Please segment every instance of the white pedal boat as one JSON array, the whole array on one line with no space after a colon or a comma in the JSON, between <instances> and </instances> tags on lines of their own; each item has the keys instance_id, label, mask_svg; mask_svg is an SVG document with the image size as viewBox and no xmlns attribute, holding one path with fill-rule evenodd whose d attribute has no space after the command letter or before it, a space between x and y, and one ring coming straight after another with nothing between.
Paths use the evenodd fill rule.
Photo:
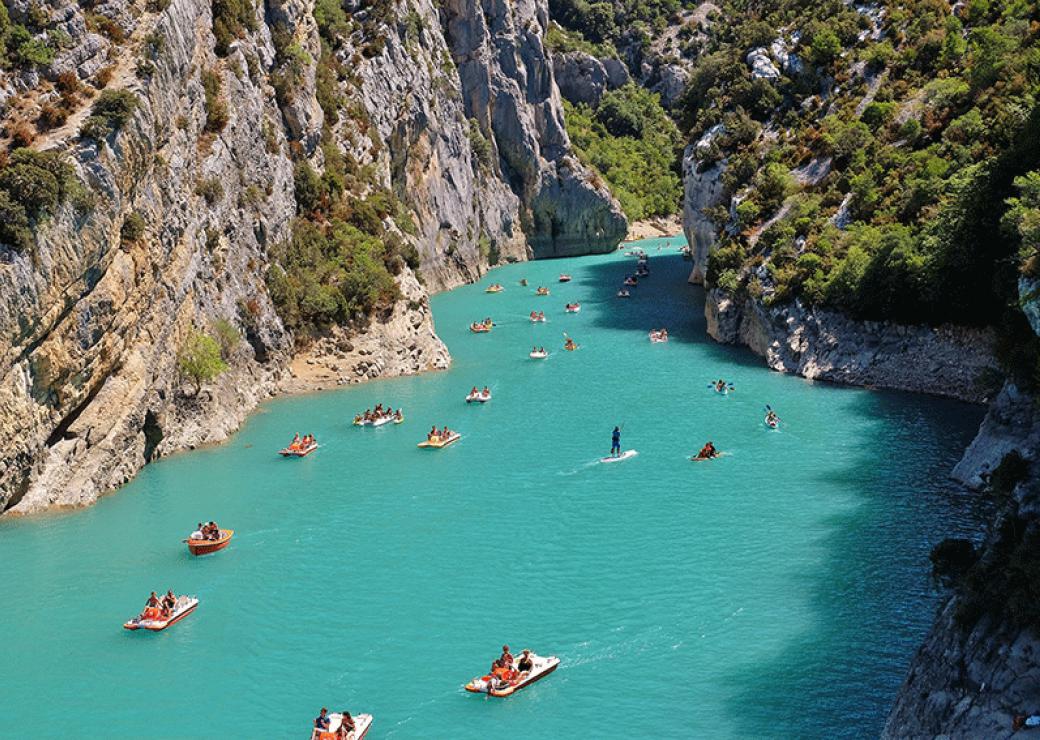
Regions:
<instances>
[{"instance_id":1,"label":"white pedal boat","mask_svg":"<svg viewBox=\"0 0 1040 740\"><path fill-rule=\"evenodd\" d=\"M475 678L465 685L465 690L474 693L482 693L496 697L507 697L550 674L559 666L560 660L555 656L540 656L530 653L533 663L532 671L521 673L515 681L505 681L494 679L489 675Z\"/></svg>"},{"instance_id":2,"label":"white pedal boat","mask_svg":"<svg viewBox=\"0 0 1040 740\"><path fill-rule=\"evenodd\" d=\"M529 353L529 357L532 359L544 359L548 357L548 352L538 351L534 351Z\"/></svg>"},{"instance_id":3,"label":"white pedal boat","mask_svg":"<svg viewBox=\"0 0 1040 740\"><path fill-rule=\"evenodd\" d=\"M479 392L475 394L471 393L466 396L466 402L469 403L477 402L480 403L485 403L491 399L491 393L484 394L483 392Z\"/></svg>"},{"instance_id":4,"label":"white pedal boat","mask_svg":"<svg viewBox=\"0 0 1040 740\"><path fill-rule=\"evenodd\" d=\"M310 740L339 740L340 736L339 731L342 720L342 713L332 713L328 715L330 722L329 728L325 731L314 727ZM362 740L370 729L374 718L369 714L356 714L352 716L355 728L347 737L353 740Z\"/></svg>"},{"instance_id":5,"label":"white pedal boat","mask_svg":"<svg viewBox=\"0 0 1040 740\"><path fill-rule=\"evenodd\" d=\"M148 618L134 617L123 624L124 628L130 630L142 629L152 631L161 631L185 618L193 612L200 602L196 597L188 596L179 596L169 617L165 619L161 618Z\"/></svg>"}]
</instances>

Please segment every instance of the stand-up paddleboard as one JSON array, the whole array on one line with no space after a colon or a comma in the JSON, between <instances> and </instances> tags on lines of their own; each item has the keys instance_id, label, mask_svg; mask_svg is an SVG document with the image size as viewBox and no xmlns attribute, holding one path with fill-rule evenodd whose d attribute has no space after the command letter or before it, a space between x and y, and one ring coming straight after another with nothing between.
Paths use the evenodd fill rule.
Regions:
<instances>
[{"instance_id":1,"label":"stand-up paddleboard","mask_svg":"<svg viewBox=\"0 0 1040 740\"><path fill-rule=\"evenodd\" d=\"M638 454L637 450L631 449L623 452L618 456L610 456L599 459L601 463L612 463L630 459Z\"/></svg>"}]
</instances>

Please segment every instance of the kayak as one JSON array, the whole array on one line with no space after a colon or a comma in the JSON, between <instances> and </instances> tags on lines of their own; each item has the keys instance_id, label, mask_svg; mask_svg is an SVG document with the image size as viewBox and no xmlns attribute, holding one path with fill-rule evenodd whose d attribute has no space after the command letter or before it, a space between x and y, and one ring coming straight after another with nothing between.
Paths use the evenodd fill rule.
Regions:
<instances>
[{"instance_id":1,"label":"kayak","mask_svg":"<svg viewBox=\"0 0 1040 740\"><path fill-rule=\"evenodd\" d=\"M314 728L312 732L311 740L340 740L339 732L342 721L342 713L329 713L328 717L329 721L329 728L325 730ZM352 716L354 727L353 733L349 736L356 740L362 740L370 729L374 718L369 714L357 714Z\"/></svg>"},{"instance_id":2,"label":"kayak","mask_svg":"<svg viewBox=\"0 0 1040 740\"><path fill-rule=\"evenodd\" d=\"M539 656L531 653L533 668L528 672L521 673L515 681L494 681L490 675L485 675L474 679L465 685L465 690L474 693L481 693L496 697L507 697L552 673L558 667L560 660L555 656Z\"/></svg>"},{"instance_id":3,"label":"kayak","mask_svg":"<svg viewBox=\"0 0 1040 740\"><path fill-rule=\"evenodd\" d=\"M179 596L169 618L164 619L157 616L146 618L135 617L124 623L123 627L128 630L135 630L142 629L152 631L161 631L185 618L193 612L198 605L199 601L196 597Z\"/></svg>"},{"instance_id":4,"label":"kayak","mask_svg":"<svg viewBox=\"0 0 1040 740\"><path fill-rule=\"evenodd\" d=\"M578 345L574 344L576 345L566 345L562 348L567 351L574 351L578 349Z\"/></svg>"},{"instance_id":5,"label":"kayak","mask_svg":"<svg viewBox=\"0 0 1040 740\"><path fill-rule=\"evenodd\" d=\"M581 308L580 304L569 304L564 308L568 312L575 313L580 312Z\"/></svg>"},{"instance_id":6,"label":"kayak","mask_svg":"<svg viewBox=\"0 0 1040 740\"><path fill-rule=\"evenodd\" d=\"M280 450L278 454L282 455L284 457L305 457L320 447L317 443L313 443L305 448L299 448L295 449L291 448L287 448Z\"/></svg>"},{"instance_id":7,"label":"kayak","mask_svg":"<svg viewBox=\"0 0 1040 740\"><path fill-rule=\"evenodd\" d=\"M613 463L629 459L639 454L634 448L623 452L617 456L611 456L600 458L600 463Z\"/></svg>"},{"instance_id":8,"label":"kayak","mask_svg":"<svg viewBox=\"0 0 1040 740\"><path fill-rule=\"evenodd\" d=\"M430 449L440 449L448 446L459 440L462 436L458 433L453 431L446 439L442 440L438 437L418 443L416 447Z\"/></svg>"},{"instance_id":9,"label":"kayak","mask_svg":"<svg viewBox=\"0 0 1040 740\"><path fill-rule=\"evenodd\" d=\"M765 424L772 429L778 429L779 419L771 419L767 416L764 420Z\"/></svg>"},{"instance_id":10,"label":"kayak","mask_svg":"<svg viewBox=\"0 0 1040 740\"><path fill-rule=\"evenodd\" d=\"M474 394L472 393L466 396L466 402L468 403L477 402L481 403L485 403L491 399L491 394L489 393L485 394L481 392Z\"/></svg>"},{"instance_id":11,"label":"kayak","mask_svg":"<svg viewBox=\"0 0 1040 740\"><path fill-rule=\"evenodd\" d=\"M189 538L185 540L192 555L203 555L213 553L225 548L229 543L234 534L234 530L226 529L219 529L220 537L216 540L207 540L200 538Z\"/></svg>"},{"instance_id":12,"label":"kayak","mask_svg":"<svg viewBox=\"0 0 1040 740\"><path fill-rule=\"evenodd\" d=\"M733 389L728 386L726 386L720 389L716 386L712 386L715 392L721 395L727 395Z\"/></svg>"},{"instance_id":13,"label":"kayak","mask_svg":"<svg viewBox=\"0 0 1040 740\"><path fill-rule=\"evenodd\" d=\"M531 359L544 359L548 357L548 352L535 351L528 354Z\"/></svg>"}]
</instances>

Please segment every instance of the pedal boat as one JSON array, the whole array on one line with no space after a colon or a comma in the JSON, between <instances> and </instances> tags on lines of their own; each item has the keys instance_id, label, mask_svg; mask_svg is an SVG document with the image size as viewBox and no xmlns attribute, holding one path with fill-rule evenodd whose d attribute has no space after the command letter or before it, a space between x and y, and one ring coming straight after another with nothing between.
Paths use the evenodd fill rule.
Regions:
<instances>
[{"instance_id":1,"label":"pedal boat","mask_svg":"<svg viewBox=\"0 0 1040 740\"><path fill-rule=\"evenodd\" d=\"M491 393L484 394L483 392L479 392L475 394L471 393L466 396L466 402L469 403L477 402L480 403L485 403L491 400Z\"/></svg>"},{"instance_id":2,"label":"pedal boat","mask_svg":"<svg viewBox=\"0 0 1040 740\"><path fill-rule=\"evenodd\" d=\"M191 554L196 556L210 554L223 549L228 546L234 534L234 530L228 529L219 529L220 537L216 540L210 540L190 538L184 540Z\"/></svg>"},{"instance_id":3,"label":"pedal boat","mask_svg":"<svg viewBox=\"0 0 1040 740\"><path fill-rule=\"evenodd\" d=\"M296 448L296 449L288 447L281 450L277 453L284 457L298 457L300 458L305 457L320 447L317 443L313 443L305 448Z\"/></svg>"},{"instance_id":4,"label":"pedal boat","mask_svg":"<svg viewBox=\"0 0 1040 740\"><path fill-rule=\"evenodd\" d=\"M137 630L142 629L152 631L160 631L180 621L192 613L199 604L197 597L179 596L169 619L135 617L124 623L123 627L128 630Z\"/></svg>"},{"instance_id":5,"label":"pedal boat","mask_svg":"<svg viewBox=\"0 0 1040 740\"><path fill-rule=\"evenodd\" d=\"M477 323L475 322L470 325L471 332L476 333L486 333L491 331L492 326L484 323Z\"/></svg>"},{"instance_id":6,"label":"pedal boat","mask_svg":"<svg viewBox=\"0 0 1040 740\"><path fill-rule=\"evenodd\" d=\"M558 279L560 283L563 283L570 282L572 278L569 274L560 274Z\"/></svg>"},{"instance_id":7,"label":"pedal boat","mask_svg":"<svg viewBox=\"0 0 1040 740\"><path fill-rule=\"evenodd\" d=\"M472 693L481 693L496 697L507 697L552 673L559 666L560 660L554 656L543 657L532 653L533 667L531 671L522 674L514 681L506 682L504 686L494 687L491 675L486 675L475 678L465 685L465 689Z\"/></svg>"},{"instance_id":8,"label":"pedal boat","mask_svg":"<svg viewBox=\"0 0 1040 740\"><path fill-rule=\"evenodd\" d=\"M342 719L342 714L338 713L330 713L328 716L330 722L328 730L322 730L315 727L312 731L311 740L340 740L339 730ZM369 714L357 714L352 716L355 728L351 737L355 740L362 740L368 732L373 722L373 717Z\"/></svg>"},{"instance_id":9,"label":"pedal boat","mask_svg":"<svg viewBox=\"0 0 1040 740\"><path fill-rule=\"evenodd\" d=\"M499 284L493 284L495 285L488 286L485 291L487 293L498 293L503 291L505 289Z\"/></svg>"},{"instance_id":10,"label":"pedal boat","mask_svg":"<svg viewBox=\"0 0 1040 740\"><path fill-rule=\"evenodd\" d=\"M459 440L462 436L457 432L453 432L446 438L442 439L438 437L418 443L416 447L427 449L440 449L448 446Z\"/></svg>"},{"instance_id":11,"label":"pedal boat","mask_svg":"<svg viewBox=\"0 0 1040 740\"><path fill-rule=\"evenodd\" d=\"M564 307L566 312L575 313L580 312L581 308L580 302L573 304L568 304Z\"/></svg>"},{"instance_id":12,"label":"pedal boat","mask_svg":"<svg viewBox=\"0 0 1040 740\"><path fill-rule=\"evenodd\" d=\"M536 296L549 296L550 292L548 288L544 287L539 287L536 291Z\"/></svg>"}]
</instances>

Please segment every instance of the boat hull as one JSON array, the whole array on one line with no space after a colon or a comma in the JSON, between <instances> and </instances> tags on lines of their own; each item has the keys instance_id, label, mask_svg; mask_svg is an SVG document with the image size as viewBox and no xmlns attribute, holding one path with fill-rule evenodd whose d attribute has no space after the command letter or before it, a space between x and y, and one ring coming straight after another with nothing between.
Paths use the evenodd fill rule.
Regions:
<instances>
[{"instance_id":1,"label":"boat hull","mask_svg":"<svg viewBox=\"0 0 1040 740\"><path fill-rule=\"evenodd\" d=\"M234 530L229 530L221 529L221 538L217 540L187 540L188 548L192 555L196 556L210 554L226 548L229 544L234 534Z\"/></svg>"},{"instance_id":2,"label":"boat hull","mask_svg":"<svg viewBox=\"0 0 1040 740\"><path fill-rule=\"evenodd\" d=\"M428 440L418 443L417 447L424 449L441 449L455 443L461 438L461 434L455 434L442 441L432 441Z\"/></svg>"},{"instance_id":3,"label":"boat hull","mask_svg":"<svg viewBox=\"0 0 1040 740\"><path fill-rule=\"evenodd\" d=\"M198 605L198 600L193 598L188 606L175 614L168 620L163 621L159 620L130 620L123 625L124 629L133 631L140 630L145 630L154 632L161 631L179 622L194 612Z\"/></svg>"}]
</instances>

